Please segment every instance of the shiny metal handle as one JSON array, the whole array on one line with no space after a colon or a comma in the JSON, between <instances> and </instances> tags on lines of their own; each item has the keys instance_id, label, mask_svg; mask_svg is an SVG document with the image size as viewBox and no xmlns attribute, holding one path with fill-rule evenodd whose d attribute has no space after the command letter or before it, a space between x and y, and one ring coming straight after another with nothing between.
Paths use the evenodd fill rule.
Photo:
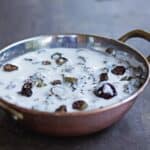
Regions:
<instances>
[{"instance_id":1,"label":"shiny metal handle","mask_svg":"<svg viewBox=\"0 0 150 150\"><path fill-rule=\"evenodd\" d=\"M132 38L142 38L150 42L150 32L147 32L143 30L137 29L135 30L133 30L125 34L118 39L118 40L122 42L126 42L128 40ZM150 54L147 58L147 59L149 62L150 64Z\"/></svg>"},{"instance_id":2,"label":"shiny metal handle","mask_svg":"<svg viewBox=\"0 0 150 150\"><path fill-rule=\"evenodd\" d=\"M0 102L0 108L1 108L5 111L9 112L13 117L15 120L23 120L23 114L22 114L14 109L9 107L9 106L1 101Z\"/></svg>"}]
</instances>

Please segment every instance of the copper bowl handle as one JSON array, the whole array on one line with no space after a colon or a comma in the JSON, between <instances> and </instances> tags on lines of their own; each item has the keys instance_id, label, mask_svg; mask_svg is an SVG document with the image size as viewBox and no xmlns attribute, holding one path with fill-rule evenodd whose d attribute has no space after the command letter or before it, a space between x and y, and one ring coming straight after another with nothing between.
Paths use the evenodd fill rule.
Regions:
<instances>
[{"instance_id":1,"label":"copper bowl handle","mask_svg":"<svg viewBox=\"0 0 150 150\"><path fill-rule=\"evenodd\" d=\"M23 120L23 114L14 109L10 107L6 104L0 101L0 108L1 108L5 111L10 113L13 117L15 120Z\"/></svg>"},{"instance_id":2,"label":"copper bowl handle","mask_svg":"<svg viewBox=\"0 0 150 150\"><path fill-rule=\"evenodd\" d=\"M150 42L150 32L147 32L143 30L137 29L135 30L133 30L125 34L118 39L118 40L122 42L126 42L128 40L132 38L142 38ZM150 64L150 54L147 58L147 59Z\"/></svg>"}]
</instances>

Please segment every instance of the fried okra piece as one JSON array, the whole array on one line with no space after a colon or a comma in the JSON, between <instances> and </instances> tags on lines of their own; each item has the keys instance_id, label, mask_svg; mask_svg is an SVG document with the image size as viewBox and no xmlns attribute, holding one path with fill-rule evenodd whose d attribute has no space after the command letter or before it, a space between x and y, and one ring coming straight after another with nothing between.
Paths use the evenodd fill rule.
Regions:
<instances>
[{"instance_id":1,"label":"fried okra piece","mask_svg":"<svg viewBox=\"0 0 150 150\"><path fill-rule=\"evenodd\" d=\"M124 66L117 66L111 70L112 73L116 75L123 75L125 73L126 69Z\"/></svg>"},{"instance_id":2,"label":"fried okra piece","mask_svg":"<svg viewBox=\"0 0 150 150\"><path fill-rule=\"evenodd\" d=\"M18 66L10 64L6 64L3 66L3 70L7 72L9 72L13 71L18 70Z\"/></svg>"},{"instance_id":3,"label":"fried okra piece","mask_svg":"<svg viewBox=\"0 0 150 150\"><path fill-rule=\"evenodd\" d=\"M106 73L101 73L99 77L100 77L100 81L107 81L108 79L108 74Z\"/></svg>"},{"instance_id":4,"label":"fried okra piece","mask_svg":"<svg viewBox=\"0 0 150 150\"><path fill-rule=\"evenodd\" d=\"M88 105L84 100L79 100L75 101L72 105L72 108L77 110L81 110L80 111L85 109L89 106Z\"/></svg>"},{"instance_id":5,"label":"fried okra piece","mask_svg":"<svg viewBox=\"0 0 150 150\"><path fill-rule=\"evenodd\" d=\"M66 105L62 105L56 109L55 112L61 112L62 113L67 112L67 108Z\"/></svg>"},{"instance_id":6,"label":"fried okra piece","mask_svg":"<svg viewBox=\"0 0 150 150\"><path fill-rule=\"evenodd\" d=\"M54 80L50 83L53 85L56 85L61 84L61 80Z\"/></svg>"},{"instance_id":7,"label":"fried okra piece","mask_svg":"<svg viewBox=\"0 0 150 150\"><path fill-rule=\"evenodd\" d=\"M62 65L68 61L68 59L64 57L59 57L61 58L56 59L56 64L58 65Z\"/></svg>"},{"instance_id":8,"label":"fried okra piece","mask_svg":"<svg viewBox=\"0 0 150 150\"><path fill-rule=\"evenodd\" d=\"M72 83L70 84L74 84L79 80L77 78L73 77L66 77L64 76L63 78L65 82Z\"/></svg>"},{"instance_id":9,"label":"fried okra piece","mask_svg":"<svg viewBox=\"0 0 150 150\"><path fill-rule=\"evenodd\" d=\"M94 90L94 94L98 97L106 99L110 99L117 95L117 92L115 88L112 84L108 83L104 83L102 86L97 89Z\"/></svg>"},{"instance_id":10,"label":"fried okra piece","mask_svg":"<svg viewBox=\"0 0 150 150\"><path fill-rule=\"evenodd\" d=\"M32 96L32 83L31 82L28 82L24 83L24 85L22 87L21 91L18 93L24 96L28 97Z\"/></svg>"}]
</instances>

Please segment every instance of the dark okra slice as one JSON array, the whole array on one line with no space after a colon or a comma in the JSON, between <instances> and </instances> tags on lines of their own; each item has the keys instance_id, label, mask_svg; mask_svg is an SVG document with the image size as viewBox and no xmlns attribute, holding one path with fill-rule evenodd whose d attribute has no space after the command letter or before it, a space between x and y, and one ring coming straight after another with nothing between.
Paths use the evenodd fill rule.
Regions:
<instances>
[{"instance_id":1,"label":"dark okra slice","mask_svg":"<svg viewBox=\"0 0 150 150\"><path fill-rule=\"evenodd\" d=\"M73 84L77 83L78 79L74 77L66 77L64 76L63 78L65 83L66 82Z\"/></svg>"},{"instance_id":2,"label":"dark okra slice","mask_svg":"<svg viewBox=\"0 0 150 150\"><path fill-rule=\"evenodd\" d=\"M61 80L54 80L50 83L53 85L56 85L61 84Z\"/></svg>"},{"instance_id":3,"label":"dark okra slice","mask_svg":"<svg viewBox=\"0 0 150 150\"><path fill-rule=\"evenodd\" d=\"M106 99L110 99L117 95L117 92L115 88L112 84L108 83L104 83L102 86L97 89L94 90L94 94L98 97Z\"/></svg>"},{"instance_id":4,"label":"dark okra slice","mask_svg":"<svg viewBox=\"0 0 150 150\"><path fill-rule=\"evenodd\" d=\"M3 66L3 70L7 72L9 72L13 71L18 70L18 66L10 64L6 64Z\"/></svg>"},{"instance_id":5,"label":"dark okra slice","mask_svg":"<svg viewBox=\"0 0 150 150\"><path fill-rule=\"evenodd\" d=\"M78 110L83 110L87 108L88 106L88 104L83 100L79 100L75 101L72 105L72 108Z\"/></svg>"},{"instance_id":6,"label":"dark okra slice","mask_svg":"<svg viewBox=\"0 0 150 150\"><path fill-rule=\"evenodd\" d=\"M104 51L107 52L105 53L112 54L114 50L112 49L114 48L108 48Z\"/></svg>"},{"instance_id":7,"label":"dark okra slice","mask_svg":"<svg viewBox=\"0 0 150 150\"><path fill-rule=\"evenodd\" d=\"M24 83L24 85L22 87L21 91L18 93L24 96L28 97L32 96L32 83L31 82L28 82Z\"/></svg>"},{"instance_id":8,"label":"dark okra slice","mask_svg":"<svg viewBox=\"0 0 150 150\"><path fill-rule=\"evenodd\" d=\"M124 66L117 66L115 67L110 71L114 74L117 75L123 75L125 73L126 69Z\"/></svg>"},{"instance_id":9,"label":"dark okra slice","mask_svg":"<svg viewBox=\"0 0 150 150\"><path fill-rule=\"evenodd\" d=\"M67 108L66 105L62 105L58 107L55 111L55 112L59 112L62 113L67 112Z\"/></svg>"},{"instance_id":10,"label":"dark okra slice","mask_svg":"<svg viewBox=\"0 0 150 150\"><path fill-rule=\"evenodd\" d=\"M64 57L59 57L61 58L56 59L56 64L58 65L62 65L68 61L68 59Z\"/></svg>"},{"instance_id":11,"label":"dark okra slice","mask_svg":"<svg viewBox=\"0 0 150 150\"><path fill-rule=\"evenodd\" d=\"M106 73L101 73L99 77L100 77L100 81L107 81L108 79L108 74Z\"/></svg>"}]
</instances>

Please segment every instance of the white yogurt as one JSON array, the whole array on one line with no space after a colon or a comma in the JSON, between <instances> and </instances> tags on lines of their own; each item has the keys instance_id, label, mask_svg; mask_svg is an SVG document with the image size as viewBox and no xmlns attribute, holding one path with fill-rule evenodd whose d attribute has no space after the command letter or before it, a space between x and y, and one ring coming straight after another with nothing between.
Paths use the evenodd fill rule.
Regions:
<instances>
[{"instance_id":1,"label":"white yogurt","mask_svg":"<svg viewBox=\"0 0 150 150\"><path fill-rule=\"evenodd\" d=\"M85 49L56 48L55 48L51 49L42 49L22 55L6 63L12 64L18 66L18 70L7 72L3 70L3 67L0 68L0 97L11 103L27 108L30 108L42 111L53 112L61 105L66 105L68 112L78 111L72 108L73 102L79 100L84 100L88 105L88 107L82 111L92 110L96 108L105 107L113 104L123 100L128 97L139 88L133 84L140 83L140 79L135 77L133 69L127 62L111 56L102 52L98 52ZM33 86L32 91L32 96L28 97L17 93L22 90L22 87L25 82L30 76L36 80L37 78L41 78L47 86L39 87ZM105 99L101 97L98 97L93 93L94 89L99 87L105 83L111 83L115 88L117 92L117 95L110 99ZM57 64L55 59L50 58L55 53L61 53L63 58L64 56L68 61L61 65ZM122 75L116 75L111 72L114 66L122 65L126 68L126 72ZM72 85L64 81L63 77L75 77L78 81ZM100 74L106 72L106 67L108 70L108 80L100 82L99 77ZM127 80L119 81L126 76L134 77L134 78L129 81ZM52 85L51 82L55 80L60 80L61 84L56 85ZM44 61L47 60L52 63L48 65L43 65L41 61ZM111 91L109 88L104 91ZM29 61L30 57L33 61ZM53 92L51 94L51 88Z\"/></svg>"}]
</instances>

